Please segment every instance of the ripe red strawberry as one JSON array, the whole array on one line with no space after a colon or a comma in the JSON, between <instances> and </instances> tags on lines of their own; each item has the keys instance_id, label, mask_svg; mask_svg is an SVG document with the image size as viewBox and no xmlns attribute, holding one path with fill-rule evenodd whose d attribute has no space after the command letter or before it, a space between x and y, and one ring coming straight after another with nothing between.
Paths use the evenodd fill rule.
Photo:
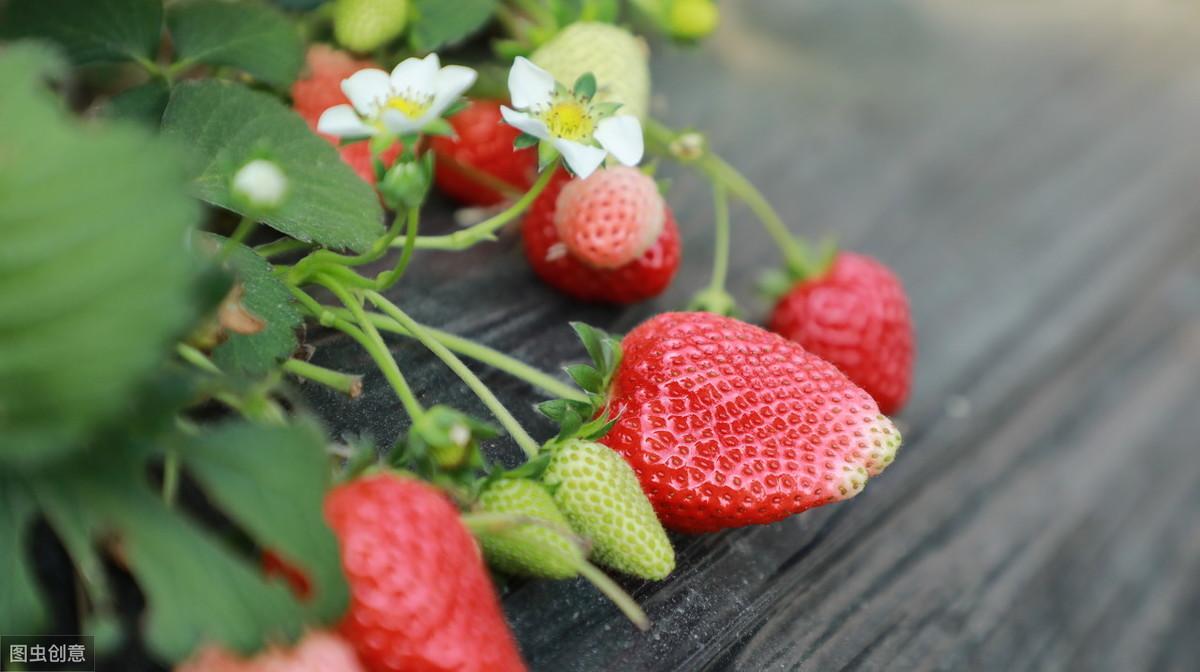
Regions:
<instances>
[{"instance_id":1,"label":"ripe red strawberry","mask_svg":"<svg viewBox=\"0 0 1200 672\"><path fill-rule=\"evenodd\" d=\"M473 205L488 206L505 201L506 195L487 185L493 179L508 184L517 195L528 190L536 178L537 166L537 152L533 147L515 150L512 143L520 133L516 128L503 123L499 101L477 100L448 119L458 137L438 136L431 139L431 147L437 158L435 172L436 183L443 192L456 200Z\"/></svg>"},{"instance_id":2,"label":"ripe red strawberry","mask_svg":"<svg viewBox=\"0 0 1200 672\"><path fill-rule=\"evenodd\" d=\"M325 632L310 632L294 647L287 649L272 647L250 658L243 658L216 646L205 647L184 663L176 667L176 672L363 672L363 668L356 656L353 647L336 635Z\"/></svg>"},{"instance_id":3,"label":"ripe red strawberry","mask_svg":"<svg viewBox=\"0 0 1200 672\"><path fill-rule=\"evenodd\" d=\"M914 355L913 327L907 297L900 280L885 266L871 257L842 251L837 255L828 271L817 277L798 282L778 301L771 316L769 328L837 366L852 380L872 395L884 413L893 414L902 407L909 393Z\"/></svg>"},{"instance_id":4,"label":"ripe red strawberry","mask_svg":"<svg viewBox=\"0 0 1200 672\"><path fill-rule=\"evenodd\" d=\"M357 71L366 68L378 68L372 61L356 60L348 54L323 44L315 44L309 48L306 57L308 75L294 83L292 88L293 108L315 132L320 115L329 107L350 102L341 89L341 82ZM365 141L339 147L342 158L365 181L372 184L376 182L369 146ZM398 143L383 155L385 163L390 166L400 154L402 146ZM337 147L340 142L335 136L320 134Z\"/></svg>"},{"instance_id":5,"label":"ripe red strawberry","mask_svg":"<svg viewBox=\"0 0 1200 672\"><path fill-rule=\"evenodd\" d=\"M570 181L562 187L556 206L555 225L560 239L572 256L592 267L610 269L626 265L641 256L661 236L666 207L654 180L635 168L620 166L595 172L586 179Z\"/></svg>"},{"instance_id":6,"label":"ripe red strawberry","mask_svg":"<svg viewBox=\"0 0 1200 672\"><path fill-rule=\"evenodd\" d=\"M637 259L617 268L607 269L594 268L571 255L560 239L555 223L555 215L561 190L572 178L561 170L532 205L524 220L522 230L526 255L535 272L546 282L567 294L582 300L626 304L638 302L658 295L669 285L679 265L681 249L679 234L670 206L665 205L662 231L657 240Z\"/></svg>"},{"instance_id":7,"label":"ripe red strawberry","mask_svg":"<svg viewBox=\"0 0 1200 672\"><path fill-rule=\"evenodd\" d=\"M663 524L672 529L696 533L746 525L770 523L814 507L853 497L893 460L901 438L891 421L880 413L875 401L831 364L778 335L732 318L706 313L665 313L651 318L626 335L619 345L623 353L613 372L607 398L617 423L601 440L629 460Z\"/></svg>"},{"instance_id":8,"label":"ripe red strawberry","mask_svg":"<svg viewBox=\"0 0 1200 672\"><path fill-rule=\"evenodd\" d=\"M392 474L378 474L346 483L331 491L325 502L325 515L341 543L343 567L351 589L351 605L341 624L339 633L354 645L369 672L443 672L449 670L496 672L525 669L505 620L474 539L460 521L458 511L442 493L421 481Z\"/></svg>"}]
</instances>

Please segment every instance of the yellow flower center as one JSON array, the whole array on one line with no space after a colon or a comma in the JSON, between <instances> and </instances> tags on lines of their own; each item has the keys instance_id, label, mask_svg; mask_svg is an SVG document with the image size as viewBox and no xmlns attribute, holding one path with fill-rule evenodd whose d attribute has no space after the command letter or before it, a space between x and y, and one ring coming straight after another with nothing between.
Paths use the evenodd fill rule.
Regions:
<instances>
[{"instance_id":1,"label":"yellow flower center","mask_svg":"<svg viewBox=\"0 0 1200 672\"><path fill-rule=\"evenodd\" d=\"M432 99L428 98L417 100L413 100L404 96L393 96L387 100L386 105L388 109L396 110L410 119L417 119L427 111L431 105Z\"/></svg>"},{"instance_id":2,"label":"yellow flower center","mask_svg":"<svg viewBox=\"0 0 1200 672\"><path fill-rule=\"evenodd\" d=\"M591 138L595 124L589 109L574 99L554 102L542 115L542 120L546 125L552 135L568 140L576 141Z\"/></svg>"}]
</instances>

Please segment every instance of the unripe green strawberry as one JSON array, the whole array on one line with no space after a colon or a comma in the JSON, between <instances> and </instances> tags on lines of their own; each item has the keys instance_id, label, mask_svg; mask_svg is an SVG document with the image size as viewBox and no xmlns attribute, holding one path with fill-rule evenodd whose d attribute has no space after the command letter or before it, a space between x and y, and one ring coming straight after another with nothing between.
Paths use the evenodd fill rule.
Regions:
<instances>
[{"instance_id":1,"label":"unripe green strawberry","mask_svg":"<svg viewBox=\"0 0 1200 672\"><path fill-rule=\"evenodd\" d=\"M702 38L712 33L715 29L719 21L719 11L716 4L713 0L672 0L667 16L670 34L676 38L687 40L693 40Z\"/></svg>"},{"instance_id":2,"label":"unripe green strawberry","mask_svg":"<svg viewBox=\"0 0 1200 672\"><path fill-rule=\"evenodd\" d=\"M623 29L607 23L580 22L569 26L534 52L531 61L551 73L557 81L570 85L582 75L589 72L595 76L598 86L595 101L623 103L622 111L644 119L647 113L650 93L650 77L646 47L643 41Z\"/></svg>"},{"instance_id":3,"label":"unripe green strawberry","mask_svg":"<svg viewBox=\"0 0 1200 672\"><path fill-rule=\"evenodd\" d=\"M339 44L353 51L368 52L376 49L396 38L403 32L409 12L408 0L336 0L333 11L334 35Z\"/></svg>"},{"instance_id":4,"label":"unripe green strawberry","mask_svg":"<svg viewBox=\"0 0 1200 672\"><path fill-rule=\"evenodd\" d=\"M546 522L549 526L531 524L478 535L486 558L490 565L507 573L540 578L566 579L577 575L579 563L584 559L582 551L573 540L551 528L572 529L550 493L541 483L529 479L500 479L491 484L481 493L478 502L483 512L520 515Z\"/></svg>"},{"instance_id":5,"label":"unripe green strawberry","mask_svg":"<svg viewBox=\"0 0 1200 672\"><path fill-rule=\"evenodd\" d=\"M543 481L553 489L554 499L573 528L593 543L593 557L598 563L635 576L656 580L664 579L674 568L675 560L673 549L633 470L626 461L608 447L593 441L573 439L556 448L543 476Z\"/></svg>"}]
</instances>

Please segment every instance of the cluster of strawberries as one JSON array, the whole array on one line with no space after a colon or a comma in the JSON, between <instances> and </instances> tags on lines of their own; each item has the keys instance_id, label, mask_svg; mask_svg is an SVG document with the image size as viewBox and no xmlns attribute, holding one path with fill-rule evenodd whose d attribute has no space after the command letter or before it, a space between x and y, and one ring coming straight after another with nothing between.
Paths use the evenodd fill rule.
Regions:
<instances>
[{"instance_id":1,"label":"cluster of strawberries","mask_svg":"<svg viewBox=\"0 0 1200 672\"><path fill-rule=\"evenodd\" d=\"M907 299L897 277L877 261L861 255L840 252L821 274L795 282L775 305L767 330L729 317L699 312L664 313L651 318L618 341L588 328L578 328L594 364L571 370L590 400L548 402L542 412L564 426L534 470L487 482L476 501L476 511L538 519L542 524L497 534L467 528L458 509L440 490L414 477L389 472L359 478L335 488L324 502L327 519L339 538L352 602L336 633L312 633L294 649L268 651L249 661L209 648L184 670L330 670L382 672L405 670L523 670L523 663L489 580L484 560L506 572L559 579L586 573L585 552L571 540L572 532L587 538L591 559L633 576L660 580L674 569L674 555L663 528L694 534L781 520L789 515L854 496L895 458L901 436L887 416L902 407L909 391L914 342ZM577 299L624 304L645 300L666 290L680 263L680 234L674 217L652 178L633 168L612 167L578 180L560 169L525 215L522 231L526 256L538 277ZM457 135L432 139L438 186L446 195L473 206L493 207L531 188L537 173L536 150L512 148L519 131L501 123L500 102L476 101L450 119ZM314 127L322 110L344 101L339 82L368 64L322 46L309 51L309 76L293 88L295 109ZM368 148L361 142L340 148L344 158L366 181L375 179ZM282 573L302 596L309 588L302 574L270 555L267 570Z\"/></svg>"}]
</instances>

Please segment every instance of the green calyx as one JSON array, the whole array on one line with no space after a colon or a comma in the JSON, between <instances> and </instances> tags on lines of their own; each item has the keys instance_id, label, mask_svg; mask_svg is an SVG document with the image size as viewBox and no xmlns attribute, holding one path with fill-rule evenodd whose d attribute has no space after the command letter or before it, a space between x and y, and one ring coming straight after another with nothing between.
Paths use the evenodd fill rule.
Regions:
<instances>
[{"instance_id":1,"label":"green calyx","mask_svg":"<svg viewBox=\"0 0 1200 672\"><path fill-rule=\"evenodd\" d=\"M528 519L527 523L481 530L477 535L489 564L505 573L536 578L565 579L578 575L578 568L585 558L585 552L551 494L544 485L536 481L522 478L499 478L485 487L477 500L478 510L494 514L508 514Z\"/></svg>"},{"instance_id":2,"label":"green calyx","mask_svg":"<svg viewBox=\"0 0 1200 672\"><path fill-rule=\"evenodd\" d=\"M805 257L802 263L788 263L784 269L771 269L762 274L757 283L759 293L772 302L777 301L789 292L798 284L807 281L821 278L829 272L840 250L833 236L822 240L819 246Z\"/></svg>"},{"instance_id":3,"label":"green calyx","mask_svg":"<svg viewBox=\"0 0 1200 672\"><path fill-rule=\"evenodd\" d=\"M560 430L557 436L548 443L548 449L574 438L593 440L603 437L611 427L615 420L609 418L606 412L608 392L622 355L619 340L613 336L583 323L573 321L572 325L592 360L592 364L576 364L565 367L566 371L586 395L587 401L572 399L556 399L539 404L536 409L545 416L559 425Z\"/></svg>"},{"instance_id":4,"label":"green calyx","mask_svg":"<svg viewBox=\"0 0 1200 672\"><path fill-rule=\"evenodd\" d=\"M707 312L725 316L736 316L738 312L736 299L726 291L722 289L707 288L696 293L687 305L687 311Z\"/></svg>"},{"instance_id":5,"label":"green calyx","mask_svg":"<svg viewBox=\"0 0 1200 672\"><path fill-rule=\"evenodd\" d=\"M480 447L480 442L500 435L500 429L471 417L455 409L439 405L430 408L416 418L406 437L394 447L387 461L391 466L411 470L427 480L465 499L479 487L478 472L486 466Z\"/></svg>"},{"instance_id":6,"label":"green calyx","mask_svg":"<svg viewBox=\"0 0 1200 672\"><path fill-rule=\"evenodd\" d=\"M661 580L673 571L675 564L674 551L665 532L630 465L612 449L590 440L573 439L557 446L542 476L543 482L552 489L554 500L573 529L593 543L592 557L597 563L643 579Z\"/></svg>"},{"instance_id":7,"label":"green calyx","mask_svg":"<svg viewBox=\"0 0 1200 672\"><path fill-rule=\"evenodd\" d=\"M428 151L422 158L398 162L387 170L379 184L379 191L386 205L392 210L401 211L419 207L424 203L433 181L434 168L433 164L434 154Z\"/></svg>"}]
</instances>

